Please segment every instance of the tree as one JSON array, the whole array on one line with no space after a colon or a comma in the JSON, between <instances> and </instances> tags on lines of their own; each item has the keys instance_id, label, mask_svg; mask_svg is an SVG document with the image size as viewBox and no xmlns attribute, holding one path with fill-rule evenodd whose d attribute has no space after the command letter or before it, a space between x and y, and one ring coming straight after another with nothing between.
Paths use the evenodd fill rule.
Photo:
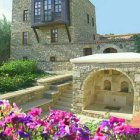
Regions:
<instances>
[{"instance_id":1,"label":"tree","mask_svg":"<svg viewBox=\"0 0 140 140\"><path fill-rule=\"evenodd\" d=\"M134 36L135 40L136 51L139 53L140 53L140 35L136 35Z\"/></svg>"},{"instance_id":2,"label":"tree","mask_svg":"<svg viewBox=\"0 0 140 140\"><path fill-rule=\"evenodd\" d=\"M0 20L0 64L3 60L4 61L9 58L10 54L10 47L11 33L11 23L8 21L7 20L5 16L2 17L4 18Z\"/></svg>"}]
</instances>

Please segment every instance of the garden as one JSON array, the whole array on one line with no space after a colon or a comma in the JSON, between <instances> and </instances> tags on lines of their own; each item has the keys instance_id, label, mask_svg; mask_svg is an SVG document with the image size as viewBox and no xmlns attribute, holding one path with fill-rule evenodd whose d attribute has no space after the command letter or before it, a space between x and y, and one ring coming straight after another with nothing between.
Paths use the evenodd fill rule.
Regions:
<instances>
[{"instance_id":1,"label":"garden","mask_svg":"<svg viewBox=\"0 0 140 140\"><path fill-rule=\"evenodd\" d=\"M49 76L49 74L42 71L38 69L36 61L30 60L14 60L16 61L12 61L4 63L3 64L0 68L0 93L4 93L12 91L14 91L25 88L30 87L34 85L36 81L36 79L45 76Z\"/></svg>"},{"instance_id":2,"label":"garden","mask_svg":"<svg viewBox=\"0 0 140 140\"><path fill-rule=\"evenodd\" d=\"M87 120L87 123L83 124L81 123L79 118L75 115L69 112L62 111L58 110L50 110L49 114L42 118L41 116L42 110L39 108L34 108L30 111L27 113L22 112L22 111L15 103L11 105L8 100L1 100L0 103L0 139L3 140L139 140L140 129L134 128L133 128L128 124L127 123L125 119L121 118L112 117L108 120L104 120L96 124Z\"/></svg>"}]
</instances>

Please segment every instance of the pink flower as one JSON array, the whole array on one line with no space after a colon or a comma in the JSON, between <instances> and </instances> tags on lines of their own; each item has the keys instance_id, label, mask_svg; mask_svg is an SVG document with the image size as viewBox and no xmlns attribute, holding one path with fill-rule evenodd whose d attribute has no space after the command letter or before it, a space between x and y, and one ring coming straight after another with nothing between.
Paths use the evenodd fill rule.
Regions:
<instances>
[{"instance_id":1,"label":"pink flower","mask_svg":"<svg viewBox=\"0 0 140 140\"><path fill-rule=\"evenodd\" d=\"M12 128L6 127L5 131L4 129L4 134L8 136L13 136L12 132Z\"/></svg>"},{"instance_id":2,"label":"pink flower","mask_svg":"<svg viewBox=\"0 0 140 140\"><path fill-rule=\"evenodd\" d=\"M32 116L35 117L39 117L41 115L42 111L42 109L40 108L32 108L34 109L30 109L32 110L27 114Z\"/></svg>"}]
</instances>

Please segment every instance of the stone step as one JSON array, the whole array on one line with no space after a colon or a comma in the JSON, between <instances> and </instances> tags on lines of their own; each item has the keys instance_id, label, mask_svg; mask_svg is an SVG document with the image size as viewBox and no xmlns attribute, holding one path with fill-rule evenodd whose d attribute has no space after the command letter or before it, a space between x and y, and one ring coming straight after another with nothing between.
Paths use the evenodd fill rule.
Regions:
<instances>
[{"instance_id":1,"label":"stone step","mask_svg":"<svg viewBox=\"0 0 140 140\"><path fill-rule=\"evenodd\" d=\"M50 85L50 89L54 90L55 88L55 90L59 90L63 92L68 91L66 90L71 90L72 88L72 82L70 81L68 82L61 83L53 84Z\"/></svg>"},{"instance_id":2,"label":"stone step","mask_svg":"<svg viewBox=\"0 0 140 140\"><path fill-rule=\"evenodd\" d=\"M66 102L72 102L72 98L68 98L63 96L59 99Z\"/></svg>"},{"instance_id":3,"label":"stone step","mask_svg":"<svg viewBox=\"0 0 140 140\"><path fill-rule=\"evenodd\" d=\"M72 99L70 98L61 97L58 101L59 102L65 102L71 104L72 104Z\"/></svg>"},{"instance_id":4,"label":"stone step","mask_svg":"<svg viewBox=\"0 0 140 140\"><path fill-rule=\"evenodd\" d=\"M71 108L72 106L72 101L70 102L60 100L60 101L57 102L56 105L63 106Z\"/></svg>"},{"instance_id":5,"label":"stone step","mask_svg":"<svg viewBox=\"0 0 140 140\"><path fill-rule=\"evenodd\" d=\"M29 111L33 108L42 108L43 111L48 111L48 110L52 105L53 107L53 101L50 99L42 98L44 99L39 99L35 101L24 104L19 107L25 112Z\"/></svg>"},{"instance_id":6,"label":"stone step","mask_svg":"<svg viewBox=\"0 0 140 140\"><path fill-rule=\"evenodd\" d=\"M50 90L44 93L44 95L45 97L52 98L53 95L59 94L59 91L57 90Z\"/></svg>"},{"instance_id":7,"label":"stone step","mask_svg":"<svg viewBox=\"0 0 140 140\"><path fill-rule=\"evenodd\" d=\"M73 97L72 93L67 93L62 95L64 96L62 97L71 98L72 100L72 95Z\"/></svg>"},{"instance_id":8,"label":"stone step","mask_svg":"<svg viewBox=\"0 0 140 140\"><path fill-rule=\"evenodd\" d=\"M59 105L57 105L52 108L55 110L61 110L69 112L71 112L71 109L73 108L66 107Z\"/></svg>"},{"instance_id":9,"label":"stone step","mask_svg":"<svg viewBox=\"0 0 140 140\"><path fill-rule=\"evenodd\" d=\"M37 81L39 85L54 85L54 84L58 85L62 83L65 83L69 81L72 81L72 74L65 74L63 75L57 75L52 77L40 79L38 80Z\"/></svg>"}]
</instances>

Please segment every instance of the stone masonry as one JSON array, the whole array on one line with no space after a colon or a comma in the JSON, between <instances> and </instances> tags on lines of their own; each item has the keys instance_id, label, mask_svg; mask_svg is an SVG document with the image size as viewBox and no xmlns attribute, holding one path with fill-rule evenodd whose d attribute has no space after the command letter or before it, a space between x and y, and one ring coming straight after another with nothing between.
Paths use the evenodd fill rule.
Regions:
<instances>
[{"instance_id":1,"label":"stone masonry","mask_svg":"<svg viewBox=\"0 0 140 140\"><path fill-rule=\"evenodd\" d=\"M132 86L132 90L128 89L133 93L133 97L130 98L133 99L133 104L132 106L133 108L131 113L133 114L137 113L140 109L140 103L139 105L140 97L140 67L139 63L97 63L75 63L73 69L74 73L73 78L73 107L75 112L82 112L83 114L87 114L90 116L98 117L102 115L103 119L104 118L106 114L99 114L94 112L92 114L85 112L86 108L91 102L91 95L93 84L93 80L92 82L93 78L95 83L96 82L94 78L96 76L98 81L98 77L100 80L100 82L102 82L100 76L97 76L98 72L108 70L113 70L120 73L126 77L126 81L128 79L130 82ZM118 81L114 88L117 88L119 83ZM107 93L103 89L104 92L103 93ZM127 93L126 93L122 95L127 95ZM107 94L106 95L110 92L108 90ZM98 91L98 93L96 96L100 93ZM110 99L111 101L111 97L110 95ZM109 114L108 113L109 116L108 117L111 115ZM121 80L120 77L119 80ZM102 83L99 84L102 85Z\"/></svg>"},{"instance_id":2,"label":"stone masonry","mask_svg":"<svg viewBox=\"0 0 140 140\"><path fill-rule=\"evenodd\" d=\"M88 0L80 0L80 2L77 0L69 0L70 4L70 24L68 27L70 32L71 38L71 43L69 41L66 29L63 24L56 24L48 25L43 27L39 27L37 30L38 37L39 35L40 42L38 43L32 28L31 27L31 0L13 0L12 22L12 26L11 49L11 59L21 59L25 58L37 60L39 67L45 70L52 70L57 71L68 70L72 70L72 66L69 60L73 58L79 57L84 55L84 48L92 48L92 54L97 53L103 53L104 50L108 48L113 48L117 50L117 52L135 52L135 41L127 39L124 40L120 38L125 38L125 36L119 38L117 41L115 36L108 40L108 36L105 40L100 39L100 36L96 32L96 25L95 6ZM51 43L50 39L51 29L58 28L58 42ZM23 32L28 32L28 45L23 45ZM29 17L28 21L23 21L23 10L29 10ZM50 61L51 57L55 57L55 61ZM87 13L89 16L89 23L87 23ZM92 17L94 21L94 25L92 25Z\"/></svg>"},{"instance_id":3,"label":"stone masonry","mask_svg":"<svg viewBox=\"0 0 140 140\"><path fill-rule=\"evenodd\" d=\"M53 25L49 25L44 27L40 27L37 31L38 35L40 39L40 41L38 44L35 35L31 27L31 0L13 0L13 4L12 25L12 29L11 50L11 59L23 59L23 57L28 57L29 59L33 59L37 60L42 67L43 69L50 70L56 70L57 67L62 67L58 70L64 69L62 70L70 70L71 66L69 62L69 59L76 57L82 56L83 52L84 44L88 42L93 42L93 36L94 34L96 38L96 28L95 7L87 0L81 0L80 2L77 0L70 0L70 22L69 29L72 40L70 44L67 33L64 25L59 24ZM52 28L58 28L58 42L54 43L50 43L50 33ZM22 37L23 32L28 32L29 36L28 37L28 45L24 45L22 44L23 36ZM23 11L25 10L29 10L29 20L27 21L23 21ZM56 61L54 62L50 62L50 57L56 57ZM89 23L87 23L87 14L89 14ZM94 20L94 25L92 25L92 17ZM79 44L82 42L83 44Z\"/></svg>"}]
</instances>

